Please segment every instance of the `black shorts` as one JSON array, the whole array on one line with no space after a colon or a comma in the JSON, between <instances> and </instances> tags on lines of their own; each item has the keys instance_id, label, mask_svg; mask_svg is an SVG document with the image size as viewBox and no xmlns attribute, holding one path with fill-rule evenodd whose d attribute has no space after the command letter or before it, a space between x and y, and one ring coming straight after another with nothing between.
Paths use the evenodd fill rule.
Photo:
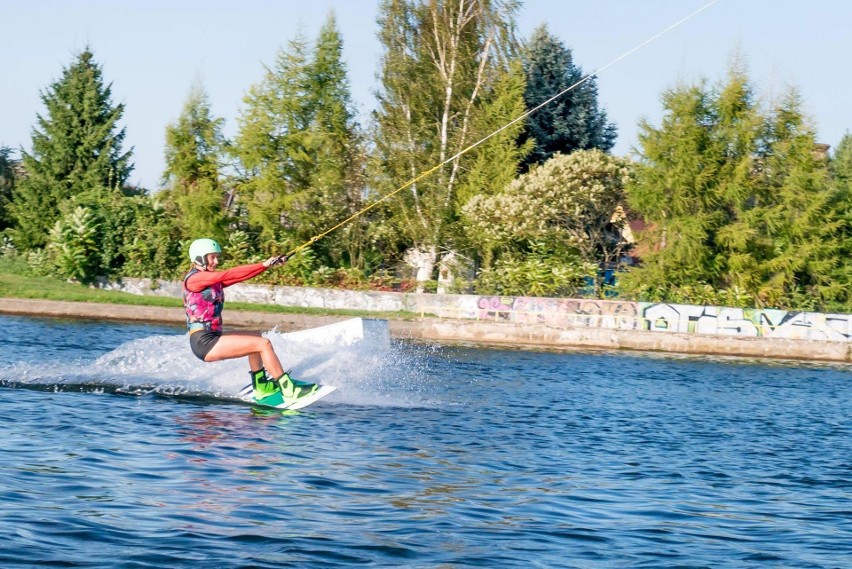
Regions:
<instances>
[{"instance_id":1,"label":"black shorts","mask_svg":"<svg viewBox=\"0 0 852 569\"><path fill-rule=\"evenodd\" d=\"M204 361L206 356L214 346L222 335L222 331L214 331L200 330L190 334L190 344L193 354L201 360Z\"/></svg>"}]
</instances>

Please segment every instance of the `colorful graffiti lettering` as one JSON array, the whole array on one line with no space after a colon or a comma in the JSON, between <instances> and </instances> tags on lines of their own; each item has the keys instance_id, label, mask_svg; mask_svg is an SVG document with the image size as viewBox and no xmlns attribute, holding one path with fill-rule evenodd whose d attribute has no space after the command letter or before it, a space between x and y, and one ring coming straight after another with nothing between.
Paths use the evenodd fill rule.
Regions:
<instances>
[{"instance_id":1,"label":"colorful graffiti lettering","mask_svg":"<svg viewBox=\"0 0 852 569\"><path fill-rule=\"evenodd\" d=\"M578 326L623 329L640 329L640 320L638 312L638 304L633 302L575 299L563 299L532 297L480 297L478 301L480 319L512 321L518 323L540 324L559 327Z\"/></svg>"},{"instance_id":2,"label":"colorful graffiti lettering","mask_svg":"<svg viewBox=\"0 0 852 569\"><path fill-rule=\"evenodd\" d=\"M478 318L486 320L500 320L507 321L511 319L512 313L512 306L514 301L514 297L480 297L477 303L479 310Z\"/></svg>"},{"instance_id":3,"label":"colorful graffiti lettering","mask_svg":"<svg viewBox=\"0 0 852 569\"><path fill-rule=\"evenodd\" d=\"M708 334L753 337L771 337L793 339L848 341L852 340L852 315L815 313L765 309L748 309L706 306L640 303L644 322L644 329L658 331L693 332Z\"/></svg>"},{"instance_id":4,"label":"colorful graffiti lettering","mask_svg":"<svg viewBox=\"0 0 852 569\"><path fill-rule=\"evenodd\" d=\"M558 327L589 327L626 330L633 329L665 332L694 333L748 337L768 337L815 340L852 341L852 315L803 312L767 309L750 309L658 303L643 303L586 299L564 299L527 297L482 296L477 301L479 319L544 325Z\"/></svg>"}]
</instances>

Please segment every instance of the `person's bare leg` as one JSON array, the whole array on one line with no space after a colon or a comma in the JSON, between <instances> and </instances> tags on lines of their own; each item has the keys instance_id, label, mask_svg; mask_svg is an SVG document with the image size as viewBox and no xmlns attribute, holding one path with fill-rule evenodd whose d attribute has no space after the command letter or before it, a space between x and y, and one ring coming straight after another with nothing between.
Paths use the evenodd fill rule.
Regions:
<instances>
[{"instance_id":1,"label":"person's bare leg","mask_svg":"<svg viewBox=\"0 0 852 569\"><path fill-rule=\"evenodd\" d=\"M259 352L253 352L248 355L249 364L251 372L259 371L264 366L262 358ZM259 332L247 331L245 332L223 332L223 335L249 335L259 337L263 335Z\"/></svg>"},{"instance_id":2,"label":"person's bare leg","mask_svg":"<svg viewBox=\"0 0 852 569\"><path fill-rule=\"evenodd\" d=\"M217 361L247 356L251 370L256 371L262 367L266 368L270 376L274 378L280 377L284 371L269 339L262 337L258 332L224 332L205 358L207 362Z\"/></svg>"}]
</instances>

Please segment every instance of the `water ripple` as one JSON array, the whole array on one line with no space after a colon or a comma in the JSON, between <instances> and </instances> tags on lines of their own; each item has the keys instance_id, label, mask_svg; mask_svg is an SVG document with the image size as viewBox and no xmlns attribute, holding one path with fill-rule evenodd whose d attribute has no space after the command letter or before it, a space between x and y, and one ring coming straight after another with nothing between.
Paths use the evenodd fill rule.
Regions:
<instances>
[{"instance_id":1,"label":"water ripple","mask_svg":"<svg viewBox=\"0 0 852 569\"><path fill-rule=\"evenodd\" d=\"M844 567L852 555L850 397L848 368L595 353L554 354L394 344L382 351L352 347L298 347L305 370L321 370L340 383L340 391L302 413L265 413L231 399L244 380L244 369L207 368L181 356L155 361L161 354L185 348L179 331L149 326L100 325L18 318L0 322L26 333L0 357L0 419L5 427L0 443L0 567L44 566L101 568L262 567L544 567ZM27 362L44 341L40 366ZM352 378L350 369L370 370Z\"/></svg>"}]
</instances>

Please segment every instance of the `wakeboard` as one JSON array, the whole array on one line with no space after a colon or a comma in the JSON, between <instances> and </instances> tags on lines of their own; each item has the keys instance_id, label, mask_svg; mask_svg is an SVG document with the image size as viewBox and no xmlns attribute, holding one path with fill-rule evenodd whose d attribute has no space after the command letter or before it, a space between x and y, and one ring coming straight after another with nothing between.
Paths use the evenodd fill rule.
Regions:
<instances>
[{"instance_id":1,"label":"wakeboard","mask_svg":"<svg viewBox=\"0 0 852 569\"><path fill-rule=\"evenodd\" d=\"M327 396L336 390L337 386L323 385L318 385L318 389L308 395L301 397L293 403L289 404L285 402L278 405L272 405L261 403L254 398L252 385L248 384L238 394L239 398L247 402L267 408L272 408L286 410L295 410L304 408Z\"/></svg>"}]
</instances>

